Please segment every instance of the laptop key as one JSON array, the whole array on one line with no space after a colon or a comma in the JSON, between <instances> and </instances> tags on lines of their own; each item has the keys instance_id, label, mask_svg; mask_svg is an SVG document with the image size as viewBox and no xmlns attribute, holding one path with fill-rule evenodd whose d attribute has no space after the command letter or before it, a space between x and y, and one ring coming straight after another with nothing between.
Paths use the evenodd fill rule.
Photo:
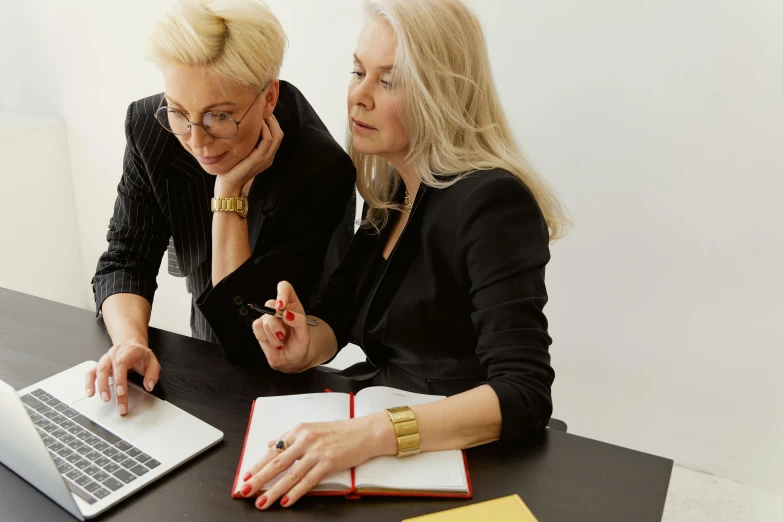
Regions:
<instances>
[{"instance_id":1,"label":"laptop key","mask_svg":"<svg viewBox=\"0 0 783 522\"><path fill-rule=\"evenodd\" d=\"M106 479L110 477L110 475L104 471L103 470L99 470L95 475L93 475L94 480L101 482L105 481Z\"/></svg>"},{"instance_id":2,"label":"laptop key","mask_svg":"<svg viewBox=\"0 0 783 522\"><path fill-rule=\"evenodd\" d=\"M93 481L90 482L84 486L84 489L88 491L90 493L94 493L96 490L101 489L101 486L97 483Z\"/></svg>"},{"instance_id":3,"label":"laptop key","mask_svg":"<svg viewBox=\"0 0 783 522\"><path fill-rule=\"evenodd\" d=\"M73 468L68 472L64 475L69 479L74 480L83 474L77 469Z\"/></svg>"},{"instance_id":4,"label":"laptop key","mask_svg":"<svg viewBox=\"0 0 783 522\"><path fill-rule=\"evenodd\" d=\"M59 442L55 442L55 443L51 445L48 449L51 451L56 452L59 454L59 451L65 448L63 444Z\"/></svg>"},{"instance_id":5,"label":"laptop key","mask_svg":"<svg viewBox=\"0 0 783 522\"><path fill-rule=\"evenodd\" d=\"M74 452L73 450L68 447L63 445L61 449L57 452L60 457L65 458L73 454Z\"/></svg>"},{"instance_id":6,"label":"laptop key","mask_svg":"<svg viewBox=\"0 0 783 522\"><path fill-rule=\"evenodd\" d=\"M131 481L135 480L136 476L127 471L123 469L119 469L113 473L114 477L115 477L126 484L130 483Z\"/></svg>"},{"instance_id":7,"label":"laptop key","mask_svg":"<svg viewBox=\"0 0 783 522\"><path fill-rule=\"evenodd\" d=\"M43 394L37 397L40 400L44 402L47 402L53 399L53 397L47 393L45 391Z\"/></svg>"},{"instance_id":8,"label":"laptop key","mask_svg":"<svg viewBox=\"0 0 783 522\"><path fill-rule=\"evenodd\" d=\"M131 468L129 470L138 476L141 476L148 472L148 469L141 465L138 464Z\"/></svg>"},{"instance_id":9,"label":"laptop key","mask_svg":"<svg viewBox=\"0 0 783 522\"><path fill-rule=\"evenodd\" d=\"M28 394L21 397L22 402L30 407L34 409L41 405L43 403L42 402L32 395Z\"/></svg>"},{"instance_id":10,"label":"laptop key","mask_svg":"<svg viewBox=\"0 0 783 522\"><path fill-rule=\"evenodd\" d=\"M91 477L95 477L95 474L101 471L102 470L98 467L94 465L90 465L82 471Z\"/></svg>"},{"instance_id":11,"label":"laptop key","mask_svg":"<svg viewBox=\"0 0 783 522\"><path fill-rule=\"evenodd\" d=\"M64 416L59 414L52 415L49 419L58 424L59 424L63 422L68 419Z\"/></svg>"},{"instance_id":12,"label":"laptop key","mask_svg":"<svg viewBox=\"0 0 783 522\"><path fill-rule=\"evenodd\" d=\"M56 440L49 436L44 436L43 439L44 442L47 447L56 442Z\"/></svg>"},{"instance_id":13,"label":"laptop key","mask_svg":"<svg viewBox=\"0 0 783 522\"><path fill-rule=\"evenodd\" d=\"M81 459L72 464L79 469L82 470L86 469L91 463L83 459Z\"/></svg>"},{"instance_id":14,"label":"laptop key","mask_svg":"<svg viewBox=\"0 0 783 522\"><path fill-rule=\"evenodd\" d=\"M68 472L73 469L75 469L70 464L63 460L59 460L61 461L57 464L58 469L62 475Z\"/></svg>"},{"instance_id":15,"label":"laptop key","mask_svg":"<svg viewBox=\"0 0 783 522\"><path fill-rule=\"evenodd\" d=\"M48 396L50 397L49 399L45 401L49 406L53 408L57 405L62 403L61 401L54 397Z\"/></svg>"},{"instance_id":16,"label":"laptop key","mask_svg":"<svg viewBox=\"0 0 783 522\"><path fill-rule=\"evenodd\" d=\"M74 450L83 456L85 456L92 451L93 451L91 447L85 444Z\"/></svg>"},{"instance_id":17,"label":"laptop key","mask_svg":"<svg viewBox=\"0 0 783 522\"><path fill-rule=\"evenodd\" d=\"M121 440L115 444L115 447L124 452L127 452L130 448L131 450L132 446L126 442L122 440Z\"/></svg>"},{"instance_id":18,"label":"laptop key","mask_svg":"<svg viewBox=\"0 0 783 522\"><path fill-rule=\"evenodd\" d=\"M110 462L111 462L108 458L102 455L92 461L98 466L103 467Z\"/></svg>"},{"instance_id":19,"label":"laptop key","mask_svg":"<svg viewBox=\"0 0 783 522\"><path fill-rule=\"evenodd\" d=\"M76 415L72 420L89 430L93 433L111 444L117 443L121 439L101 426L82 415Z\"/></svg>"},{"instance_id":20,"label":"laptop key","mask_svg":"<svg viewBox=\"0 0 783 522\"><path fill-rule=\"evenodd\" d=\"M47 420L44 420L46 421L39 426L39 427L43 429L46 433L51 433L60 429L57 425L54 424Z\"/></svg>"},{"instance_id":21,"label":"laptop key","mask_svg":"<svg viewBox=\"0 0 783 522\"><path fill-rule=\"evenodd\" d=\"M145 463L145 467L146 466L151 469L153 469L159 466L160 464L160 462L159 462L154 459L151 459Z\"/></svg>"},{"instance_id":22,"label":"laptop key","mask_svg":"<svg viewBox=\"0 0 783 522\"><path fill-rule=\"evenodd\" d=\"M68 409L63 410L62 414L67 417L70 418L76 417L79 413L79 412L71 408L66 408Z\"/></svg>"},{"instance_id":23,"label":"laptop key","mask_svg":"<svg viewBox=\"0 0 783 522\"><path fill-rule=\"evenodd\" d=\"M103 467L105 471L110 472L108 473L113 473L118 470L122 469L119 465L113 462L109 462L109 464L108 464Z\"/></svg>"},{"instance_id":24,"label":"laptop key","mask_svg":"<svg viewBox=\"0 0 783 522\"><path fill-rule=\"evenodd\" d=\"M68 408L68 405L64 403L61 403L54 406L55 411L61 412Z\"/></svg>"},{"instance_id":25,"label":"laptop key","mask_svg":"<svg viewBox=\"0 0 783 522\"><path fill-rule=\"evenodd\" d=\"M137 457L141 452L138 448L132 447L128 450L126 450L126 453L132 457Z\"/></svg>"},{"instance_id":26,"label":"laptop key","mask_svg":"<svg viewBox=\"0 0 783 522\"><path fill-rule=\"evenodd\" d=\"M109 490L105 488L100 488L95 491L91 494L99 499L99 500L104 498L110 494Z\"/></svg>"},{"instance_id":27,"label":"laptop key","mask_svg":"<svg viewBox=\"0 0 783 522\"><path fill-rule=\"evenodd\" d=\"M64 457L66 461L67 461L72 464L73 464L81 460L81 456L77 453L73 453Z\"/></svg>"},{"instance_id":28,"label":"laptop key","mask_svg":"<svg viewBox=\"0 0 783 522\"><path fill-rule=\"evenodd\" d=\"M86 456L84 457L93 462L94 462L99 458L103 456L97 451L93 450L91 451L85 455Z\"/></svg>"},{"instance_id":29,"label":"laptop key","mask_svg":"<svg viewBox=\"0 0 783 522\"><path fill-rule=\"evenodd\" d=\"M68 432L74 435L74 436L82 431L82 427L74 423L71 423L74 425L70 426L72 427L66 428ZM71 422L73 421L68 421Z\"/></svg>"},{"instance_id":30,"label":"laptop key","mask_svg":"<svg viewBox=\"0 0 783 522\"><path fill-rule=\"evenodd\" d=\"M136 456L136 460L142 463L144 463L151 459L152 458L148 455L144 453L139 454L141 455Z\"/></svg>"},{"instance_id":31,"label":"laptop key","mask_svg":"<svg viewBox=\"0 0 783 522\"><path fill-rule=\"evenodd\" d=\"M64 430L60 428L57 429L51 432L51 435L56 438L59 439L67 434L68 433Z\"/></svg>"},{"instance_id":32,"label":"laptop key","mask_svg":"<svg viewBox=\"0 0 783 522\"><path fill-rule=\"evenodd\" d=\"M90 432L86 430L82 430L82 431L75 434L76 437L81 440L84 441L91 436L92 436Z\"/></svg>"},{"instance_id":33,"label":"laptop key","mask_svg":"<svg viewBox=\"0 0 783 522\"><path fill-rule=\"evenodd\" d=\"M113 477L109 477L102 481L102 484L112 491L115 491L123 486L123 483L119 481Z\"/></svg>"},{"instance_id":34,"label":"laptop key","mask_svg":"<svg viewBox=\"0 0 783 522\"><path fill-rule=\"evenodd\" d=\"M35 409L38 413L43 414L49 411L51 411L51 409L47 404L43 403L42 403L37 407Z\"/></svg>"},{"instance_id":35,"label":"laptop key","mask_svg":"<svg viewBox=\"0 0 783 522\"><path fill-rule=\"evenodd\" d=\"M71 449L75 450L84 445L83 444L83 443L77 439L73 438L70 440L66 440L67 436L61 439L62 442L66 442L66 443Z\"/></svg>"},{"instance_id":36,"label":"laptop key","mask_svg":"<svg viewBox=\"0 0 783 522\"><path fill-rule=\"evenodd\" d=\"M92 435L86 439L85 440L88 444L93 445L97 444L100 440L101 439L94 435Z\"/></svg>"},{"instance_id":37,"label":"laptop key","mask_svg":"<svg viewBox=\"0 0 783 522\"><path fill-rule=\"evenodd\" d=\"M106 442L101 440L97 443L93 445L97 450L104 451L108 448L111 447Z\"/></svg>"},{"instance_id":38,"label":"laptop key","mask_svg":"<svg viewBox=\"0 0 783 522\"><path fill-rule=\"evenodd\" d=\"M29 394L35 397L39 398L43 395L45 395L45 392L41 389L37 389L33 391Z\"/></svg>"},{"instance_id":39,"label":"laptop key","mask_svg":"<svg viewBox=\"0 0 783 522\"><path fill-rule=\"evenodd\" d=\"M117 455L121 453L116 448L109 446L111 447L105 448L107 449L102 450L104 454L110 457L116 456Z\"/></svg>"},{"instance_id":40,"label":"laptop key","mask_svg":"<svg viewBox=\"0 0 783 522\"><path fill-rule=\"evenodd\" d=\"M61 423L61 427L62 427L67 430L77 425L70 420L65 420L65 421Z\"/></svg>"},{"instance_id":41,"label":"laptop key","mask_svg":"<svg viewBox=\"0 0 783 522\"><path fill-rule=\"evenodd\" d=\"M46 418L38 416L40 417L32 422L38 427L41 427L46 424L50 424L48 420Z\"/></svg>"},{"instance_id":42,"label":"laptop key","mask_svg":"<svg viewBox=\"0 0 783 522\"><path fill-rule=\"evenodd\" d=\"M80 476L75 479L75 483L80 486L84 487L87 484L91 482L91 479L87 476L83 474L80 475Z\"/></svg>"},{"instance_id":43,"label":"laptop key","mask_svg":"<svg viewBox=\"0 0 783 522\"><path fill-rule=\"evenodd\" d=\"M120 463L120 465L126 469L130 469L135 466L138 465L136 461L134 459L130 458L126 458L125 460Z\"/></svg>"},{"instance_id":44,"label":"laptop key","mask_svg":"<svg viewBox=\"0 0 783 522\"><path fill-rule=\"evenodd\" d=\"M122 462L128 458L125 454L121 453L117 453L117 454L111 456L110 459L118 464Z\"/></svg>"}]
</instances>

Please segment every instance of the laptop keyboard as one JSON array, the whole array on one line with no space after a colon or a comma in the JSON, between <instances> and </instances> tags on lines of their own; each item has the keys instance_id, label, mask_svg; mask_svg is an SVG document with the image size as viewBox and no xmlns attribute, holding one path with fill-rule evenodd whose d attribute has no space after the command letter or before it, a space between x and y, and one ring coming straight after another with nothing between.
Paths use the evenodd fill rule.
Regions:
<instances>
[{"instance_id":1,"label":"laptop keyboard","mask_svg":"<svg viewBox=\"0 0 783 522\"><path fill-rule=\"evenodd\" d=\"M71 491L85 501L91 504L122 488L161 464L159 461L82 415L77 411L40 389L21 397L48 450Z\"/></svg>"}]
</instances>

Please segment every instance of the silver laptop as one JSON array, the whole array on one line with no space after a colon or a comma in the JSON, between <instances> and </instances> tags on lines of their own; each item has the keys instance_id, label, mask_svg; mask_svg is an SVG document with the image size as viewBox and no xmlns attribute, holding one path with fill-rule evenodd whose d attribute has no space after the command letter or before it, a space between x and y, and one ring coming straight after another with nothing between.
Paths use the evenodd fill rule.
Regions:
<instances>
[{"instance_id":1,"label":"silver laptop","mask_svg":"<svg viewBox=\"0 0 783 522\"><path fill-rule=\"evenodd\" d=\"M96 394L88 399L84 390L84 375L96 363L88 361L16 392L8 383L0 381L0 417L3 427L0 431L0 462L30 483L78 519L84 520L95 516L222 440L223 433L171 404L151 395L133 383L128 383L129 413L123 417L118 414L114 400L104 403Z\"/></svg>"}]
</instances>

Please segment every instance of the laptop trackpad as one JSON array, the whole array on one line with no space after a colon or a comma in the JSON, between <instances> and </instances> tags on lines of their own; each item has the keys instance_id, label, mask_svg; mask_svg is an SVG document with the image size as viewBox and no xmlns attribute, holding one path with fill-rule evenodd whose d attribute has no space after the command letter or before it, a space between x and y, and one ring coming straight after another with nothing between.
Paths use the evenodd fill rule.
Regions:
<instances>
[{"instance_id":1,"label":"laptop trackpad","mask_svg":"<svg viewBox=\"0 0 783 522\"><path fill-rule=\"evenodd\" d=\"M114 389L111 385L112 399L108 402L103 402L97 393L90 397L86 397L75 402L72 407L116 434L123 438L134 438L148 433L180 415L181 411L165 402L129 384L129 411L124 417L118 413Z\"/></svg>"}]
</instances>

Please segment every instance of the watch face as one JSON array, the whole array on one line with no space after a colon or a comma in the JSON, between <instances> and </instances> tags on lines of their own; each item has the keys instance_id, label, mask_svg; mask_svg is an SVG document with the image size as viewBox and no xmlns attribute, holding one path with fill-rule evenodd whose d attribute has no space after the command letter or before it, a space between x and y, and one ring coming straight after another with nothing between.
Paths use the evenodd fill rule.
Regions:
<instances>
[{"instance_id":1,"label":"watch face","mask_svg":"<svg viewBox=\"0 0 783 522\"><path fill-rule=\"evenodd\" d=\"M241 214L243 217L247 217L248 213L248 199L246 194L242 194L242 209Z\"/></svg>"}]
</instances>

